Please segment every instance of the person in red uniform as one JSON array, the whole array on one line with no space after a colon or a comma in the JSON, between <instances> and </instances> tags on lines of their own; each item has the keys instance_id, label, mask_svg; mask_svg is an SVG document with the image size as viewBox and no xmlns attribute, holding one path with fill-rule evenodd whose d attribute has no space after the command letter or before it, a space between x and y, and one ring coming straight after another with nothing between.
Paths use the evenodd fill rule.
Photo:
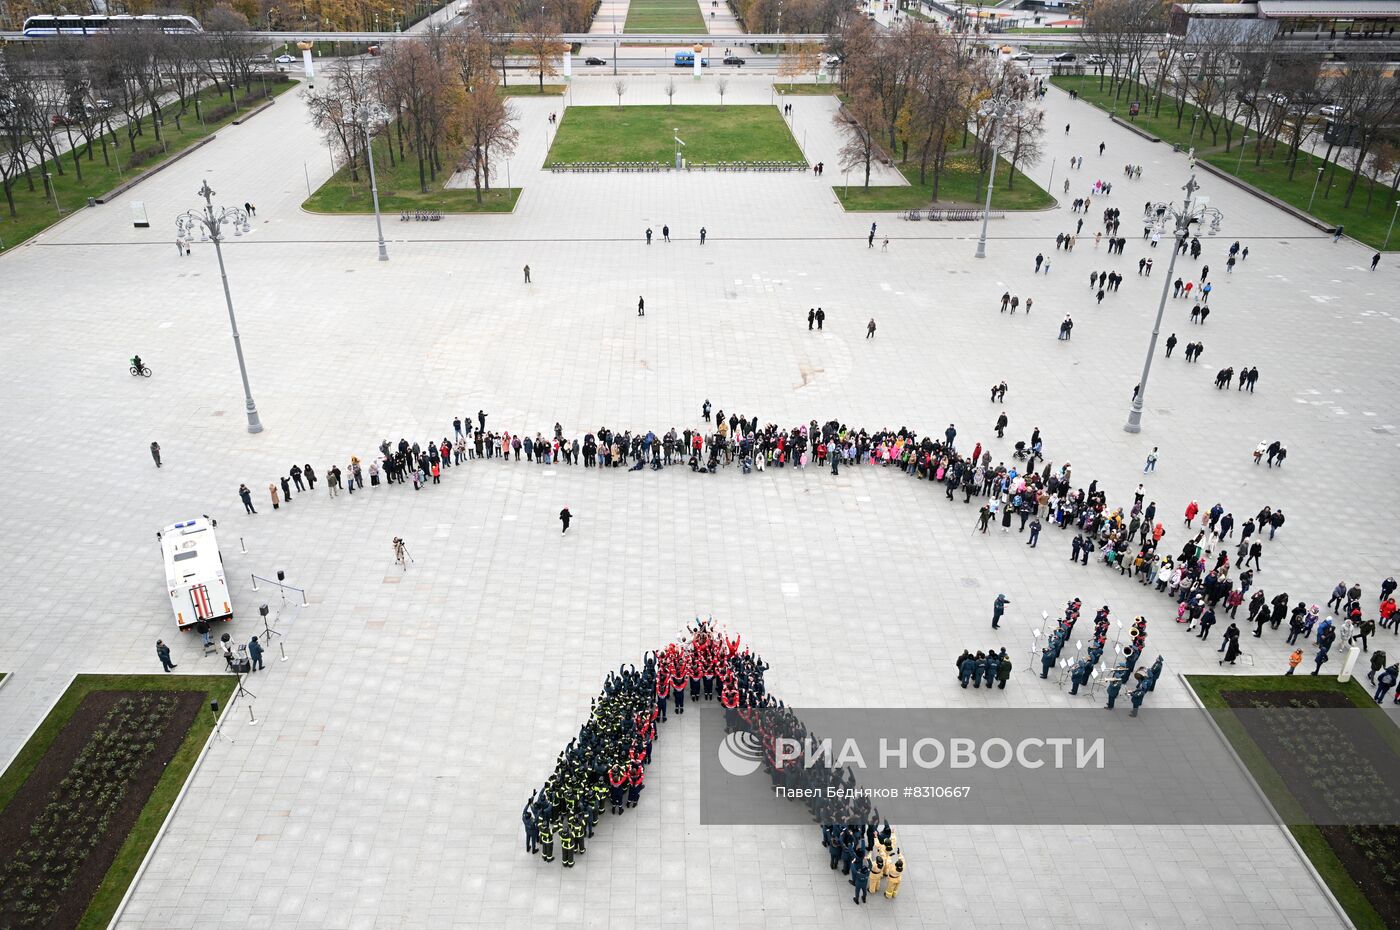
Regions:
<instances>
[{"instance_id":1,"label":"person in red uniform","mask_svg":"<svg viewBox=\"0 0 1400 930\"><path fill-rule=\"evenodd\" d=\"M629 779L626 807L636 807L642 790L644 786L644 769L640 763L633 763L629 769Z\"/></svg>"},{"instance_id":2,"label":"person in red uniform","mask_svg":"<svg viewBox=\"0 0 1400 930\"><path fill-rule=\"evenodd\" d=\"M627 768L620 764L615 764L608 771L609 793L611 810L614 815L619 815L623 813L626 792L629 782L629 773Z\"/></svg>"}]
</instances>

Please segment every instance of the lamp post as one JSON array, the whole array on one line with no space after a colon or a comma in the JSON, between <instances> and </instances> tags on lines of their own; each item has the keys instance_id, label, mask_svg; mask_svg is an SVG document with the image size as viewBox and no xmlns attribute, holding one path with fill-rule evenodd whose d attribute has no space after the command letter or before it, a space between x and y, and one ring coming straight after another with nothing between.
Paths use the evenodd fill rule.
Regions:
<instances>
[{"instance_id":1,"label":"lamp post","mask_svg":"<svg viewBox=\"0 0 1400 930\"><path fill-rule=\"evenodd\" d=\"M382 222L377 192L377 183L372 150L371 125L384 122L381 116L368 106L363 106L356 111L355 120L363 130L366 147L366 158L369 170L372 198L378 236L378 261L385 261L389 259L382 229Z\"/></svg>"},{"instance_id":2,"label":"lamp post","mask_svg":"<svg viewBox=\"0 0 1400 930\"><path fill-rule=\"evenodd\" d=\"M177 231L182 237L190 235L194 229L199 228L202 238L206 237L212 240L216 254L235 348L245 395L245 404L249 433L260 433L263 428L252 396L243 352L221 248L223 224L231 223L236 237L251 229L247 213L237 208L219 208L217 213L211 202L214 192L205 181L197 195L205 200L205 207L201 210L188 211L176 217Z\"/></svg>"},{"instance_id":3,"label":"lamp post","mask_svg":"<svg viewBox=\"0 0 1400 930\"><path fill-rule=\"evenodd\" d=\"M1318 171L1314 186L1311 193L1307 212L1311 214L1316 191L1326 169L1321 166Z\"/></svg>"},{"instance_id":4,"label":"lamp post","mask_svg":"<svg viewBox=\"0 0 1400 930\"><path fill-rule=\"evenodd\" d=\"M1236 176L1239 175L1242 165L1242 160L1244 156L1244 152L1248 139L1247 133L1243 133L1241 139L1239 159L1237 161L1237 167Z\"/></svg>"},{"instance_id":5,"label":"lamp post","mask_svg":"<svg viewBox=\"0 0 1400 930\"><path fill-rule=\"evenodd\" d=\"M983 221L975 258L986 258L986 247L988 224L997 158L996 138L999 121L1009 112L1010 102L1007 98L998 96L990 99L983 104L979 112L985 117L989 117L991 122L988 143L990 151L990 161Z\"/></svg>"},{"instance_id":6,"label":"lamp post","mask_svg":"<svg viewBox=\"0 0 1400 930\"><path fill-rule=\"evenodd\" d=\"M1391 223L1388 228L1387 235L1384 242L1382 251L1388 250L1387 249L1396 220L1396 216L1400 214L1400 200L1396 200L1396 208L1393 214Z\"/></svg>"},{"instance_id":7,"label":"lamp post","mask_svg":"<svg viewBox=\"0 0 1400 930\"><path fill-rule=\"evenodd\" d=\"M1193 203L1193 197L1199 187L1193 174L1183 188L1187 195L1180 208L1168 203L1157 203L1149 213L1149 217L1155 215L1160 229L1169 217L1175 221L1172 255L1163 282L1163 287L1138 389L1132 401L1128 418L1123 430L1130 433L1140 433L1143 408L1152 364L1167 300L1171 287L1175 260L1191 233L1192 225L1209 220L1211 234L1218 231L1223 215L1220 211L1207 205L1207 199L1203 198Z\"/></svg>"}]
</instances>

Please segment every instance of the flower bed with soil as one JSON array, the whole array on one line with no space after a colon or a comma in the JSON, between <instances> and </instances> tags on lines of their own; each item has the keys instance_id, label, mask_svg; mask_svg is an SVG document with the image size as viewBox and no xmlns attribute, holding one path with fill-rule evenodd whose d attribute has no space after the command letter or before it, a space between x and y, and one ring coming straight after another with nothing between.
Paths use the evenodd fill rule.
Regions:
<instances>
[{"instance_id":1,"label":"flower bed with soil","mask_svg":"<svg viewBox=\"0 0 1400 930\"><path fill-rule=\"evenodd\" d=\"M64 928L105 925L184 781L213 723L209 715L199 715L207 697L227 698L224 678L165 677L153 680L151 689L140 688L147 676L121 676L121 690L101 690L102 676L79 676L0 780L0 897L0 928Z\"/></svg>"}]
</instances>

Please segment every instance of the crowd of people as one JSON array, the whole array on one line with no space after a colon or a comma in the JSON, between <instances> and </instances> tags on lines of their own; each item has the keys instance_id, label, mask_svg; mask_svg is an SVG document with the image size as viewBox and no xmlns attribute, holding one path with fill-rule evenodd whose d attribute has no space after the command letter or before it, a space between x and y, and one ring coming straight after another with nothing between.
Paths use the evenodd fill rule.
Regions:
<instances>
[{"instance_id":1,"label":"crowd of people","mask_svg":"<svg viewBox=\"0 0 1400 930\"><path fill-rule=\"evenodd\" d=\"M1190 629L1215 623L1218 608L1234 613L1250 596L1250 623L1273 616L1275 629L1287 613L1256 611L1263 594L1253 588L1267 544L1284 524L1284 511L1267 505L1237 527L1234 515L1219 502L1205 511L1193 500L1184 512L1187 537L1176 552L1168 552L1164 522L1140 484L1129 505L1112 506L1096 480L1078 486L1069 461L1056 466L1046 460L1041 430L1033 427L1029 440L1016 442L1009 461L998 460L979 442L969 451L957 444L958 429L952 423L937 437L906 428L858 429L834 420L782 426L737 413L714 412L706 399L699 427L664 431L601 428L571 437L558 422L549 435L488 428L486 412L452 421L452 433L439 441L380 443L380 455L365 467L359 458L324 469L330 497L370 487L411 484L416 490L439 483L447 470L476 460L635 471L679 466L710 476L736 465L741 474L777 469L880 467L942 488L944 500L977 505L973 531L1028 533L1026 545L1034 548L1047 525L1072 534L1069 559L1086 566L1092 556L1102 565L1174 599L1179 621ZM317 487L316 470L309 464L294 467L268 485L274 506ZM1277 440L1255 452L1272 466L1281 463L1287 452ZM991 655L984 652L982 673L967 679L985 681ZM255 512L246 483L239 491L249 512ZM1361 616L1346 616L1349 634L1362 624ZM993 401L1005 396L999 384L992 389ZM1004 413L992 429L1005 432Z\"/></svg>"},{"instance_id":2,"label":"crowd of people","mask_svg":"<svg viewBox=\"0 0 1400 930\"><path fill-rule=\"evenodd\" d=\"M735 637L729 637L710 620L696 620L681 640L644 656L642 669L627 665L608 675L601 693L592 703L589 719L561 753L544 785L532 793L522 812L526 851L552 863L557 836L563 867L573 867L586 848L606 808L617 816L638 805L660 725L685 711L687 692L693 709L699 702L717 702L724 710L726 732L752 734L772 783L790 788L851 787L855 780L850 768L834 768L778 758L777 741L781 736L803 742L809 734L795 714L768 692L763 677L769 666ZM885 896L896 897L906 867L892 828L865 797L846 798L815 791L805 801L815 820L821 824L822 845L830 850L832 870L839 866L855 888L853 899L859 905L888 878Z\"/></svg>"}]
</instances>

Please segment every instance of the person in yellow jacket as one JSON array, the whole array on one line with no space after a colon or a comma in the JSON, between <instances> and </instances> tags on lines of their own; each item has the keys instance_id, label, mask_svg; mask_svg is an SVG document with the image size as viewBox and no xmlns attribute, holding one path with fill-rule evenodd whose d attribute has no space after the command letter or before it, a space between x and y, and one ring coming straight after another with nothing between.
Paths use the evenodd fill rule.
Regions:
<instances>
[{"instance_id":1,"label":"person in yellow jacket","mask_svg":"<svg viewBox=\"0 0 1400 930\"><path fill-rule=\"evenodd\" d=\"M888 900L896 897L903 878L903 873L905 869L905 862L901 852L896 848L894 855L886 859L884 873L887 879L885 896Z\"/></svg>"},{"instance_id":2,"label":"person in yellow jacket","mask_svg":"<svg viewBox=\"0 0 1400 930\"><path fill-rule=\"evenodd\" d=\"M880 893L880 886L885 874L887 860L878 844L871 852L868 858L870 868L867 883L868 893L875 894Z\"/></svg>"}]
</instances>

